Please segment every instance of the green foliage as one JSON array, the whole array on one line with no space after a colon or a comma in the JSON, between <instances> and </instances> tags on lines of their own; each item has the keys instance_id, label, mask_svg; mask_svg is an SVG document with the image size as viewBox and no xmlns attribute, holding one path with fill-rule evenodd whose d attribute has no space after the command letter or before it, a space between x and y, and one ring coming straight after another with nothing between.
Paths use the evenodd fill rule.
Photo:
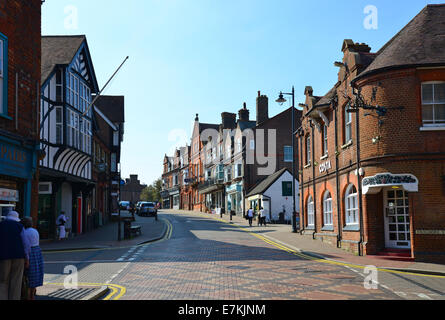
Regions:
<instances>
[{"instance_id":1,"label":"green foliage","mask_svg":"<svg viewBox=\"0 0 445 320\"><path fill-rule=\"evenodd\" d=\"M156 202L160 202L161 198L160 193L162 189L162 181L163 180L159 179L152 184L143 190L141 194L141 201Z\"/></svg>"}]
</instances>

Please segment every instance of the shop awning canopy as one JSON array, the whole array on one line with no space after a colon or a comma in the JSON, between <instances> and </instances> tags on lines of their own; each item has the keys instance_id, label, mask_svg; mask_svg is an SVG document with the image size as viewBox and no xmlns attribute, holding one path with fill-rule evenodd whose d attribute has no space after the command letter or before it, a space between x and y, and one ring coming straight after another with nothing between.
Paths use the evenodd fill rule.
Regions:
<instances>
[{"instance_id":1,"label":"shop awning canopy","mask_svg":"<svg viewBox=\"0 0 445 320\"><path fill-rule=\"evenodd\" d=\"M363 179L363 194L376 194L380 192L384 188L390 187L397 188L401 188L407 192L419 192L419 184L418 180L414 175L408 174L398 174L384 173L372 177L368 177Z\"/></svg>"}]
</instances>

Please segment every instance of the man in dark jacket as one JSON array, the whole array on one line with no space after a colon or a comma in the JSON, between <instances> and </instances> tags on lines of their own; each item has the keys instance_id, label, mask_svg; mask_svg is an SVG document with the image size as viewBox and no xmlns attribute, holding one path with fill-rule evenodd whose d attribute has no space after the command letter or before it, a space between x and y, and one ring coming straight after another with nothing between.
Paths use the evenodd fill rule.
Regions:
<instances>
[{"instance_id":1,"label":"man in dark jacket","mask_svg":"<svg viewBox=\"0 0 445 320\"><path fill-rule=\"evenodd\" d=\"M20 221L18 213L13 211L9 213L5 221L0 222L0 300L20 300L21 296L21 290L24 268L28 268L29 264L29 252L30 248L28 242L24 236L24 228Z\"/></svg>"}]
</instances>

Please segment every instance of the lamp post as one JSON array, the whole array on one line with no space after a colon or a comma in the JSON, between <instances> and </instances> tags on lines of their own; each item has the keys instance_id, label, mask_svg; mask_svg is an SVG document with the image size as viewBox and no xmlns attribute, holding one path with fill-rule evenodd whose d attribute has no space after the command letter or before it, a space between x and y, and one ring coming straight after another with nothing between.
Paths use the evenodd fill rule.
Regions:
<instances>
[{"instance_id":1,"label":"lamp post","mask_svg":"<svg viewBox=\"0 0 445 320\"><path fill-rule=\"evenodd\" d=\"M295 90L292 86L292 93L286 93L280 92L279 98L275 101L281 105L288 101L284 97L284 95L292 96L292 138L291 136L292 142L292 197L293 205L292 224L293 232L298 234L296 216L297 218L295 195L296 197L295 172L295 137L296 133L295 126Z\"/></svg>"}]
</instances>

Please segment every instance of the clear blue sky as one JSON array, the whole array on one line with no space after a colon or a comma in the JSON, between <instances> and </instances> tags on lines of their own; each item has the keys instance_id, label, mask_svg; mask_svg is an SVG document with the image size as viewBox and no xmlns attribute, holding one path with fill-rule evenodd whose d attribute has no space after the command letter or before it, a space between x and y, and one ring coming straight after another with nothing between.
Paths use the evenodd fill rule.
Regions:
<instances>
[{"instance_id":1,"label":"clear blue sky","mask_svg":"<svg viewBox=\"0 0 445 320\"><path fill-rule=\"evenodd\" d=\"M126 56L131 57L104 94L126 96L126 129L122 155L122 172L124 177L134 173L139 175L142 182L149 184L162 175L162 157L181 141L188 142L191 134L191 126L197 112L200 116L200 121L208 123L220 123L222 112L237 112L246 101L251 112L251 118L255 118L255 99L259 90L270 97L270 116L277 114L284 109L273 102L280 91L290 91L293 84L297 92L297 103L304 101L304 86L312 85L315 95L325 95L336 82L338 69L333 66L333 62L342 58L341 46L344 39L348 38L369 44L373 52L377 51L429 3L441 3L441 1L406 0L315 0L311 1L289 0L83 0L48 0L43 4L42 33L48 35L86 34L99 84L101 88ZM378 28L369 30L362 25L366 17L364 7L372 5L378 9ZM75 13L69 5L77 9L77 21L72 19Z\"/></svg>"}]
</instances>

